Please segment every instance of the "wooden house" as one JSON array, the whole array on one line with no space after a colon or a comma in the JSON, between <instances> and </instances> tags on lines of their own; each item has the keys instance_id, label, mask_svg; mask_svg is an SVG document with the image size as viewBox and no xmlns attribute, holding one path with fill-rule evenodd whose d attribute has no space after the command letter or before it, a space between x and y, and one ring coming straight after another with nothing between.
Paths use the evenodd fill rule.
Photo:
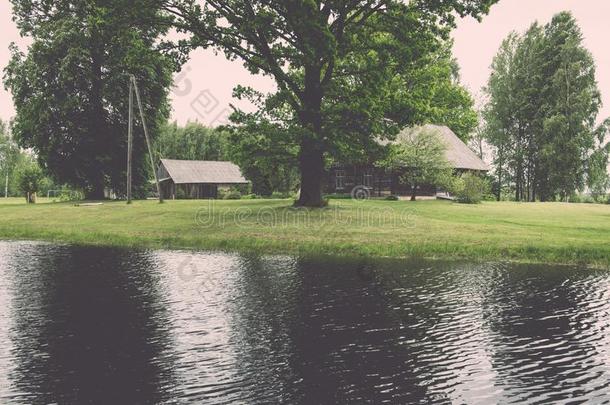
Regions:
<instances>
[{"instance_id":1,"label":"wooden house","mask_svg":"<svg viewBox=\"0 0 610 405\"><path fill-rule=\"evenodd\" d=\"M401 182L399 173L388 171L377 166L373 163L351 164L339 164L334 165L327 173L325 192L331 194L353 194L354 190L365 191L371 196L382 196L386 195L409 196L413 194L410 185ZM446 145L446 157L457 173L469 172L484 173L489 170L489 166L483 161L449 128L445 126L427 125L419 127L406 129L413 131L435 131ZM416 196L435 196L444 190L439 190L433 185L419 185L416 190Z\"/></svg>"},{"instance_id":2,"label":"wooden house","mask_svg":"<svg viewBox=\"0 0 610 405\"><path fill-rule=\"evenodd\" d=\"M243 176L238 166L230 162L222 161L200 161L180 160L162 159L158 170L158 174L161 187L161 191L164 199L187 198L195 199L218 198L218 187L229 187L235 185L244 185L249 183Z\"/></svg>"}]
</instances>

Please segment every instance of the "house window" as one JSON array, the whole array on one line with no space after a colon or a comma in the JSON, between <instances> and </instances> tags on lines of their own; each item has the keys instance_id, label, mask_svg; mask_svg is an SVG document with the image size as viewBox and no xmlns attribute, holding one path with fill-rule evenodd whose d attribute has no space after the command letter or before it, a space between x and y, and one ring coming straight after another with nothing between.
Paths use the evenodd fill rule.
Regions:
<instances>
[{"instance_id":1,"label":"house window","mask_svg":"<svg viewBox=\"0 0 610 405\"><path fill-rule=\"evenodd\" d=\"M335 186L337 190L341 190L344 189L345 185L345 171L343 170L336 170L335 175Z\"/></svg>"},{"instance_id":2,"label":"house window","mask_svg":"<svg viewBox=\"0 0 610 405\"><path fill-rule=\"evenodd\" d=\"M368 169L364 172L363 177L363 185L367 187L372 187L373 185L373 177L372 170Z\"/></svg>"}]
</instances>

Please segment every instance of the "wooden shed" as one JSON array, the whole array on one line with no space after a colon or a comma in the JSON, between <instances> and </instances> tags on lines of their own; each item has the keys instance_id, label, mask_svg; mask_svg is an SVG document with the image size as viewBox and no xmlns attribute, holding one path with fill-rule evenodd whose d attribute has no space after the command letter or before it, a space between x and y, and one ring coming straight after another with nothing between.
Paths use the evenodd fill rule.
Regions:
<instances>
[{"instance_id":1,"label":"wooden shed","mask_svg":"<svg viewBox=\"0 0 610 405\"><path fill-rule=\"evenodd\" d=\"M242 185L250 183L243 176L238 166L231 162L223 161L200 161L182 160L162 159L158 171L159 180L161 185L161 191L165 199L185 198L198 199L217 198L218 194L218 188L223 186Z\"/></svg>"}]
</instances>

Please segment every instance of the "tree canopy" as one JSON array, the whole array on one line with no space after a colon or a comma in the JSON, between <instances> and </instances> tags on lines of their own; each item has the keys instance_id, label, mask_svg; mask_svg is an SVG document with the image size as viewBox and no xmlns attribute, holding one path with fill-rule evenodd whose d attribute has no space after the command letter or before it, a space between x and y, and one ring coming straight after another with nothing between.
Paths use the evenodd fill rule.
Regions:
<instances>
[{"instance_id":1,"label":"tree canopy","mask_svg":"<svg viewBox=\"0 0 610 405\"><path fill-rule=\"evenodd\" d=\"M180 126L176 122L163 124L160 128L159 134L154 147L157 160L164 158L171 159L194 160L209 160L218 161L227 159L227 144L228 133L219 128L214 128L208 127L197 122L189 122L184 126Z\"/></svg>"},{"instance_id":2,"label":"tree canopy","mask_svg":"<svg viewBox=\"0 0 610 405\"><path fill-rule=\"evenodd\" d=\"M12 93L17 113L13 126L14 137L21 146L35 151L41 165L60 182L84 189L90 198L102 198L105 187L109 186L118 192L125 189L128 74L133 74L138 78L148 124L154 135L159 124L165 121L169 112L166 97L171 81L171 66L169 60L154 49L156 41L168 28L160 19L157 0L112 0L108 1L62 0L58 1L36 0L11 0L16 21L22 33L34 39L26 55L13 46L12 59L5 71L6 86ZM134 148L134 187L142 189L146 184L149 174L141 125L136 125Z\"/></svg>"},{"instance_id":3,"label":"tree canopy","mask_svg":"<svg viewBox=\"0 0 610 405\"><path fill-rule=\"evenodd\" d=\"M511 33L504 41L493 62L492 73L486 89L489 99L485 112L487 139L495 149L495 160L496 172L500 185L509 184L513 187L516 200L549 200L560 197L565 199L571 194L584 188L587 180L587 169L593 150L602 147L605 131L604 126L596 128L595 123L601 104L600 94L595 77L595 63L589 51L584 47L582 33L575 20L569 12L558 13L545 27L535 23L522 35Z\"/></svg>"},{"instance_id":4,"label":"tree canopy","mask_svg":"<svg viewBox=\"0 0 610 405\"><path fill-rule=\"evenodd\" d=\"M13 190L12 177L19 164L23 159L22 152L10 136L8 127L1 119L0 122L0 182L2 189L2 196L8 196Z\"/></svg>"}]
</instances>

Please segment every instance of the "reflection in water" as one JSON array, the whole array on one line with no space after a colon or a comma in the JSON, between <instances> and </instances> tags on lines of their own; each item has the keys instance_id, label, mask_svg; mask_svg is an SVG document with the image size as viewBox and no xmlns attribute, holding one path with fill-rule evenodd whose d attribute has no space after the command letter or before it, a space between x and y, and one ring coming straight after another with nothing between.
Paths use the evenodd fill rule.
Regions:
<instances>
[{"instance_id":1,"label":"reflection in water","mask_svg":"<svg viewBox=\"0 0 610 405\"><path fill-rule=\"evenodd\" d=\"M9 333L11 349L14 367L9 373L12 389L11 401L21 401L25 403L140 403L161 402L170 396L167 386L172 386L171 356L163 358L172 352L167 350L170 345L168 329L169 321L163 305L159 300L158 283L148 270L154 267L146 255L118 250L41 246L32 247L18 245L9 253L3 276L9 278L12 298L10 318L14 321Z\"/></svg>"},{"instance_id":2,"label":"reflection in water","mask_svg":"<svg viewBox=\"0 0 610 405\"><path fill-rule=\"evenodd\" d=\"M610 399L610 337L610 273L583 269L449 263L242 256L224 254L173 252L148 252L111 249L67 247L27 243L0 243L0 376L0 402L43 403L56 402L145 403L186 402L220 404L239 403L421 403L440 402L477 403L558 402L574 400L599 402Z\"/></svg>"}]
</instances>

